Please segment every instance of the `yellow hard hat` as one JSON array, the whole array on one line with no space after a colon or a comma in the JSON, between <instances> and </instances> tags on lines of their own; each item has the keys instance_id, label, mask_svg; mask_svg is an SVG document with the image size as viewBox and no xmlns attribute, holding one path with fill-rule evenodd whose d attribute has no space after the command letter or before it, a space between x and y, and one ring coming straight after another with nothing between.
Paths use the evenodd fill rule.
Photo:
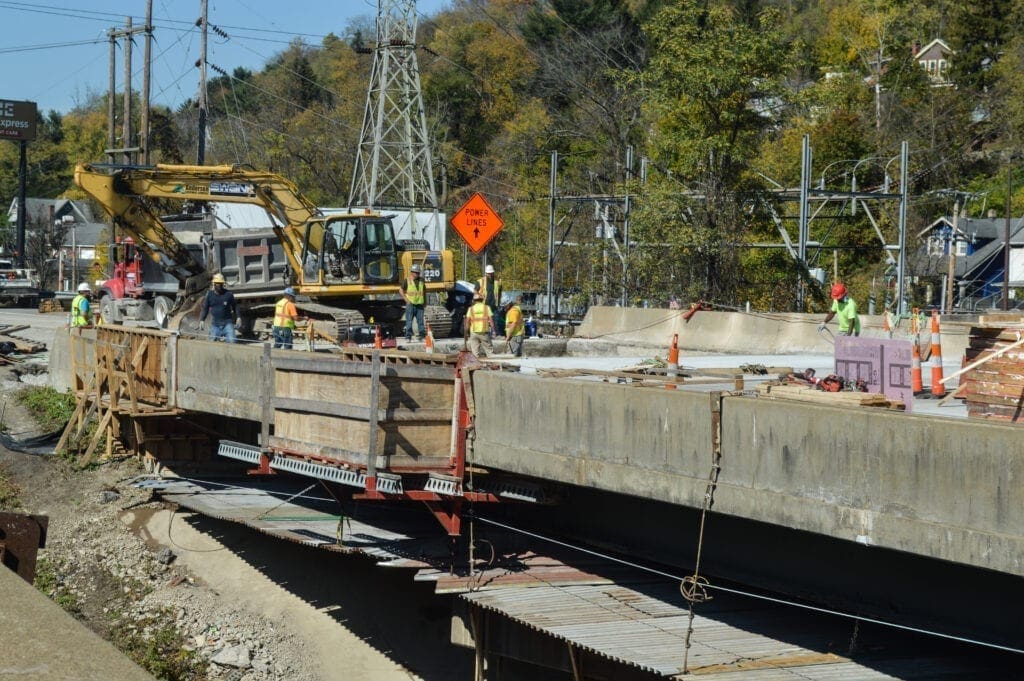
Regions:
<instances>
[{"instance_id":1,"label":"yellow hard hat","mask_svg":"<svg viewBox=\"0 0 1024 681\"><path fill-rule=\"evenodd\" d=\"M217 272L212 279L212 283L217 284L217 283L224 284L225 280L223 274Z\"/></svg>"}]
</instances>

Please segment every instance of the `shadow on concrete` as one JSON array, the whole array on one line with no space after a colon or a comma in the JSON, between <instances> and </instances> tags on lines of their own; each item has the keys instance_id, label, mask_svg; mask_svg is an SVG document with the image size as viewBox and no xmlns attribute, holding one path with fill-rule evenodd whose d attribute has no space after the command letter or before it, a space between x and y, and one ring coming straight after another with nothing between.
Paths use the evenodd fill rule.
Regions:
<instances>
[{"instance_id":1,"label":"shadow on concrete","mask_svg":"<svg viewBox=\"0 0 1024 681\"><path fill-rule=\"evenodd\" d=\"M433 582L413 582L414 572L408 569L379 567L367 556L340 554L273 538L240 524L193 514L183 518L195 529L212 537L284 589L334 618L337 622L371 646L426 681L455 681L472 678L473 652L450 644L451 597L435 595Z\"/></svg>"}]
</instances>

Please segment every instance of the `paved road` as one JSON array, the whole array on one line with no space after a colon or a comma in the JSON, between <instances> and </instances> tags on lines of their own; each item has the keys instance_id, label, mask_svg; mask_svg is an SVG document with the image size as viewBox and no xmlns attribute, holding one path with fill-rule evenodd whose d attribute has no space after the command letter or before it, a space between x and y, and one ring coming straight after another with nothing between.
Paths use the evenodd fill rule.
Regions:
<instances>
[{"instance_id":1,"label":"paved road","mask_svg":"<svg viewBox=\"0 0 1024 681\"><path fill-rule=\"evenodd\" d=\"M0 308L0 326L15 325L29 325L31 328L16 332L19 336L50 344L55 329L63 329L68 323L67 313L48 313L42 314L34 309L18 308Z\"/></svg>"}]
</instances>

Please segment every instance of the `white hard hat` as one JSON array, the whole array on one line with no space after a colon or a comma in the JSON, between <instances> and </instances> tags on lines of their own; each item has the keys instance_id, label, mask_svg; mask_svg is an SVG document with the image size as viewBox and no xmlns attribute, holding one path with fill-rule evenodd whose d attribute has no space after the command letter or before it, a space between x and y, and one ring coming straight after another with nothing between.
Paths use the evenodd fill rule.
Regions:
<instances>
[{"instance_id":1,"label":"white hard hat","mask_svg":"<svg viewBox=\"0 0 1024 681\"><path fill-rule=\"evenodd\" d=\"M78 285L77 290L79 292L91 292L91 288L89 284L85 282L83 282Z\"/></svg>"},{"instance_id":2,"label":"white hard hat","mask_svg":"<svg viewBox=\"0 0 1024 681\"><path fill-rule=\"evenodd\" d=\"M409 270L413 273L420 273L421 271L421 267L417 264L413 264Z\"/></svg>"},{"instance_id":3,"label":"white hard hat","mask_svg":"<svg viewBox=\"0 0 1024 681\"><path fill-rule=\"evenodd\" d=\"M485 274L493 274L495 271L493 265L487 265L485 268Z\"/></svg>"}]
</instances>

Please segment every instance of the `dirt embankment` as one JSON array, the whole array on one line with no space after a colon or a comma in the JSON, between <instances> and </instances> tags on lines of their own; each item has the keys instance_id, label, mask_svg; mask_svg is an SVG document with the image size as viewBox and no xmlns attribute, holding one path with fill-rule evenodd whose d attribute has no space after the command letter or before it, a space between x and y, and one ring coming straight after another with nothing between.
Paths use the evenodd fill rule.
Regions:
<instances>
[{"instance_id":1,"label":"dirt embankment","mask_svg":"<svg viewBox=\"0 0 1024 681\"><path fill-rule=\"evenodd\" d=\"M0 506L50 516L47 546L41 551L37 586L65 609L162 679L307 680L334 678L388 680L419 678L434 680L464 677L457 672L469 668L462 652L437 648L446 638L447 612L432 613L426 625L434 629L422 642L431 649L395 654L390 637L397 635L386 616L368 627L350 625L363 615L372 622L375 602L324 607L273 582L252 562L230 550L203 529L203 522L178 512L129 482L144 471L134 459L103 463L83 471L61 458L12 452L0 447ZM8 433L23 439L38 430L31 415L13 396L24 385L7 367L0 367L0 403L4 403L2 425ZM312 578L327 583L322 573Z\"/></svg>"}]
</instances>

